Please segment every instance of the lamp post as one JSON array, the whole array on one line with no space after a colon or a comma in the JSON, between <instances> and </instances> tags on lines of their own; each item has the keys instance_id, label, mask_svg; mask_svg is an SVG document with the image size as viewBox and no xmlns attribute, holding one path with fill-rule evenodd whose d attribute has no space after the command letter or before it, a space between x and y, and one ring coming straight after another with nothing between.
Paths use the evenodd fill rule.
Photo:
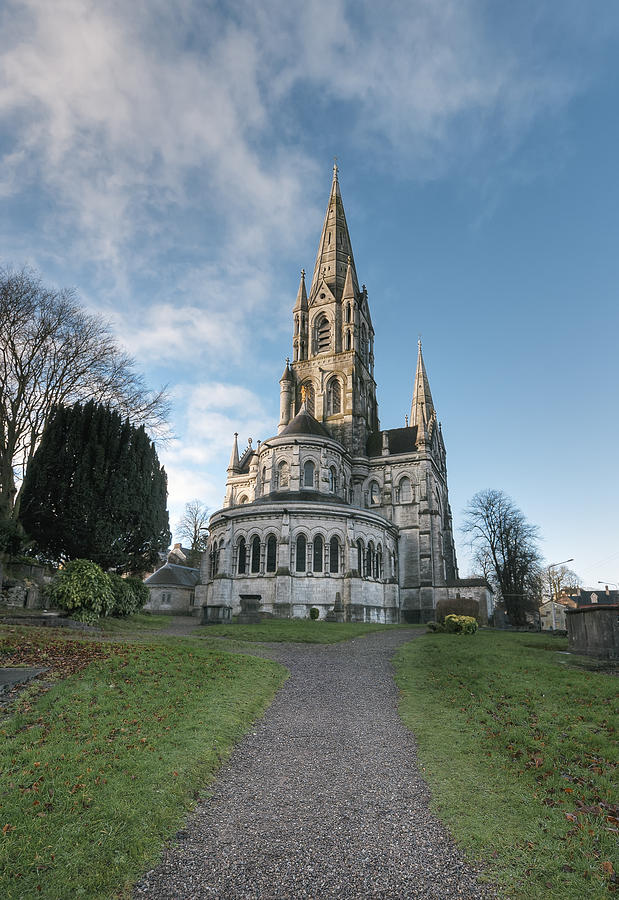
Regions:
<instances>
[{"instance_id":1,"label":"lamp post","mask_svg":"<svg viewBox=\"0 0 619 900\"><path fill-rule=\"evenodd\" d=\"M600 584L604 584L605 588L608 589L608 585L614 585L615 589L619 590L619 586L618 583L608 580L606 581L599 581L596 583Z\"/></svg>"},{"instance_id":2,"label":"lamp post","mask_svg":"<svg viewBox=\"0 0 619 900\"><path fill-rule=\"evenodd\" d=\"M555 631L556 629L556 616L555 603L553 597L552 581L551 570L557 567L565 564L574 561L574 557L548 566L550 595L552 615L552 630Z\"/></svg>"}]
</instances>

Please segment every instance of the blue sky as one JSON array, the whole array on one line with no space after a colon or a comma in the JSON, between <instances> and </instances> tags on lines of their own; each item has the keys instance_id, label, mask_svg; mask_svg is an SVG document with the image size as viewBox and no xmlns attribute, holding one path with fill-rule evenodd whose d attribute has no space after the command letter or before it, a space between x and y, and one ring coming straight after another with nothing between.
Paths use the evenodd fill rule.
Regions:
<instances>
[{"instance_id":1,"label":"blue sky","mask_svg":"<svg viewBox=\"0 0 619 900\"><path fill-rule=\"evenodd\" d=\"M614 0L507 2L409 0L377 3L316 0L215 3L186 0L56 0L2 0L0 8L0 255L3 264L33 265L49 284L75 287L85 305L106 315L153 387L167 382L174 396L173 440L160 453L169 475L171 522L175 524L186 501L197 496L214 509L221 504L232 434L263 440L275 432L279 409L278 380L291 346L291 313L301 266L311 272L330 184L333 155L339 158L340 182L360 280L367 284L375 330L379 413L383 427L402 425L411 400L417 338L421 332L430 382L447 446L451 504L456 525L473 493L488 486L505 490L540 529L548 562L570 558L586 585L619 580L618 275L619 7ZM464 541L457 536L461 574L469 572Z\"/></svg>"}]
</instances>

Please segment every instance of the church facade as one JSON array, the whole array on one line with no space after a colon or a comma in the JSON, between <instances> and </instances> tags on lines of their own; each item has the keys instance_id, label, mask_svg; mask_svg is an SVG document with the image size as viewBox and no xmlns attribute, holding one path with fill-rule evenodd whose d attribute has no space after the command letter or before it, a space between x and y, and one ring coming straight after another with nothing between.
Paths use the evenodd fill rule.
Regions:
<instances>
[{"instance_id":1,"label":"church facade","mask_svg":"<svg viewBox=\"0 0 619 900\"><path fill-rule=\"evenodd\" d=\"M277 434L253 447L251 439L240 453L236 434L228 468L224 505L210 518L208 547L203 558L195 604L205 605L207 618L214 620L241 612L249 599L263 611L278 616L307 617L314 606L322 618L328 615L351 621L418 622L433 619L437 602L457 596L459 582L448 494L445 448L419 343L410 414L405 427L380 430L374 374L373 329L366 286L359 283L341 195L336 166L309 291L303 270L293 313L293 354L280 379L280 419ZM480 593L485 589L472 587L466 593Z\"/></svg>"}]
</instances>

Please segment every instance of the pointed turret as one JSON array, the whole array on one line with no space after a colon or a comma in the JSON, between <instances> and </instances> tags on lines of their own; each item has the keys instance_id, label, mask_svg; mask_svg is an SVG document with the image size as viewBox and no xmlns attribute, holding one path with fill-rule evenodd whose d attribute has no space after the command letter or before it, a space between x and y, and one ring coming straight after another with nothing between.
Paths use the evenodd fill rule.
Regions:
<instances>
[{"instance_id":1,"label":"pointed turret","mask_svg":"<svg viewBox=\"0 0 619 900\"><path fill-rule=\"evenodd\" d=\"M308 302L305 281L305 269L301 269L301 277L298 291L296 301L293 312L307 311L308 307Z\"/></svg>"},{"instance_id":2,"label":"pointed turret","mask_svg":"<svg viewBox=\"0 0 619 900\"><path fill-rule=\"evenodd\" d=\"M430 428L436 418L436 413L434 408L427 375L423 359L421 339L418 343L418 356L411 410L410 425L417 426L418 441L423 441L428 439Z\"/></svg>"},{"instance_id":3,"label":"pointed turret","mask_svg":"<svg viewBox=\"0 0 619 900\"><path fill-rule=\"evenodd\" d=\"M353 270L351 256L348 256L346 274L344 285L342 292L342 299L355 299L356 294L353 279Z\"/></svg>"},{"instance_id":4,"label":"pointed turret","mask_svg":"<svg viewBox=\"0 0 619 900\"><path fill-rule=\"evenodd\" d=\"M240 470L239 460L238 443L238 433L235 433L234 436L233 446L229 463L227 471L228 473L237 474Z\"/></svg>"},{"instance_id":5,"label":"pointed turret","mask_svg":"<svg viewBox=\"0 0 619 900\"><path fill-rule=\"evenodd\" d=\"M309 296L310 306L316 301L320 286L324 282L337 300L341 300L348 269L347 261L350 257L351 276L354 288L358 292L358 283L350 239L338 181L338 167L334 164L331 191L323 225Z\"/></svg>"}]
</instances>

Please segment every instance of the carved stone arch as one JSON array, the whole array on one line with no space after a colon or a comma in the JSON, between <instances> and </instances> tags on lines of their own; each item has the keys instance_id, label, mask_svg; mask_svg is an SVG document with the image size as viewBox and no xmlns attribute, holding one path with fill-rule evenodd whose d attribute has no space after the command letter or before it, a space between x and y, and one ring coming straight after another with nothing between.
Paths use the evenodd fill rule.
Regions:
<instances>
[{"instance_id":1,"label":"carved stone arch","mask_svg":"<svg viewBox=\"0 0 619 900\"><path fill-rule=\"evenodd\" d=\"M343 387L342 380L338 373L333 373L328 379L326 387L326 412L327 416L341 414L343 407Z\"/></svg>"},{"instance_id":2,"label":"carved stone arch","mask_svg":"<svg viewBox=\"0 0 619 900\"><path fill-rule=\"evenodd\" d=\"M277 462L276 467L276 490L288 490L290 482L290 466L288 460L284 458L280 458Z\"/></svg>"},{"instance_id":3,"label":"carved stone arch","mask_svg":"<svg viewBox=\"0 0 619 900\"><path fill-rule=\"evenodd\" d=\"M395 494L396 502L405 504L413 502L415 496L414 491L413 481L409 473L403 473L398 479L396 483L396 490Z\"/></svg>"},{"instance_id":4,"label":"carved stone arch","mask_svg":"<svg viewBox=\"0 0 619 900\"><path fill-rule=\"evenodd\" d=\"M294 541L295 559L295 571L299 573L307 571L307 564L308 542L307 534L305 530L300 530L295 533Z\"/></svg>"},{"instance_id":5,"label":"carved stone arch","mask_svg":"<svg viewBox=\"0 0 619 900\"><path fill-rule=\"evenodd\" d=\"M334 351L334 325L332 316L327 309L319 309L316 313L312 320L311 334L312 336L312 354L317 355Z\"/></svg>"}]
</instances>

